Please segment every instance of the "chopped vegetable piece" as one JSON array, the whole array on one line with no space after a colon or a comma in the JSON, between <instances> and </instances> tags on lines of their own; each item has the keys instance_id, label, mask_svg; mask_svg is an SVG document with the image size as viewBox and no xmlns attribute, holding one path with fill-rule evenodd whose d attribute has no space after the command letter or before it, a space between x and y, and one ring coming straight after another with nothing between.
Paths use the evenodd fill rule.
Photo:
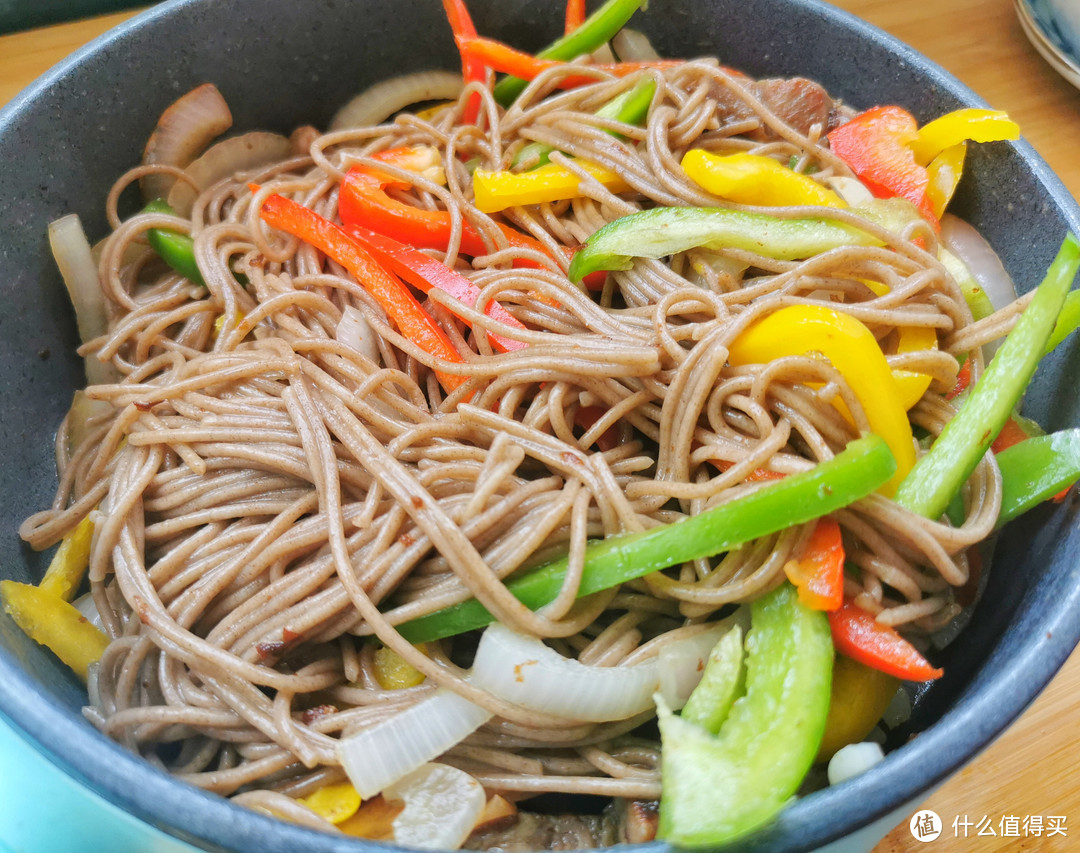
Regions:
<instances>
[{"instance_id":1,"label":"chopped vegetable piece","mask_svg":"<svg viewBox=\"0 0 1080 853\"><path fill-rule=\"evenodd\" d=\"M815 205L833 207L847 207L846 203L835 193L809 176L792 170L771 157L743 152L721 156L702 149L692 149L683 156L681 166L689 177L712 194L740 204L771 206Z\"/></svg>"},{"instance_id":2,"label":"chopped vegetable piece","mask_svg":"<svg viewBox=\"0 0 1080 853\"><path fill-rule=\"evenodd\" d=\"M0 582L0 598L6 611L20 628L32 639L47 647L85 682L87 678L89 665L99 660L109 642L108 637L85 618L74 606L57 595L31 585L5 580Z\"/></svg>"},{"instance_id":3,"label":"chopped vegetable piece","mask_svg":"<svg viewBox=\"0 0 1080 853\"><path fill-rule=\"evenodd\" d=\"M1072 429L1028 438L1000 452L996 457L1002 476L1003 484L1002 505L996 524L998 528L1041 502L1057 495L1080 479L1080 430Z\"/></svg>"},{"instance_id":4,"label":"chopped vegetable piece","mask_svg":"<svg viewBox=\"0 0 1080 853\"><path fill-rule=\"evenodd\" d=\"M404 809L404 803L399 800L390 801L379 795L364 801L353 815L337 825L338 829L346 835L372 840L393 841L393 822Z\"/></svg>"},{"instance_id":5,"label":"chopped vegetable piece","mask_svg":"<svg viewBox=\"0 0 1080 853\"><path fill-rule=\"evenodd\" d=\"M483 212L488 213L500 211L509 207L556 201L581 196L580 185L583 179L571 169L555 163L550 163L526 172L495 171L476 169L473 174L473 183L476 207ZM575 165L612 192L619 193L630 189L621 176L604 168L580 161L575 161Z\"/></svg>"},{"instance_id":6,"label":"chopped vegetable piece","mask_svg":"<svg viewBox=\"0 0 1080 853\"><path fill-rule=\"evenodd\" d=\"M767 823L780 812L802 782L817 753L828 715L833 651L826 616L801 605L793 588L785 584L751 604L752 622L747 639L746 694L735 703L717 735L661 706L658 710L662 744L663 789L660 806L658 837L679 847L713 847L739 837Z\"/></svg>"},{"instance_id":7,"label":"chopped vegetable piece","mask_svg":"<svg viewBox=\"0 0 1080 853\"><path fill-rule=\"evenodd\" d=\"M917 137L917 122L909 112L898 106L880 106L867 110L829 133L828 138L831 149L844 161L877 198L897 197L906 199L916 206L926 219L936 225L938 221L927 194L929 180L926 168L916 161L912 146Z\"/></svg>"},{"instance_id":8,"label":"chopped vegetable piece","mask_svg":"<svg viewBox=\"0 0 1080 853\"><path fill-rule=\"evenodd\" d=\"M188 235L162 228L152 228L147 231L147 240L156 253L176 272L194 283L205 286L205 282L195 260L193 239ZM156 199L151 201L143 208L143 212L176 216L176 212L163 199Z\"/></svg>"},{"instance_id":9,"label":"chopped vegetable piece","mask_svg":"<svg viewBox=\"0 0 1080 853\"><path fill-rule=\"evenodd\" d=\"M339 215L346 226L358 225L416 248L431 248L444 251L448 248L453 228L452 214L448 211L422 209L390 197L384 188L395 182L389 176L364 166L354 166L347 173L341 184L339 199ZM490 249L478 230L467 222L461 222L460 250L463 254L473 257L490 253ZM509 246L532 250L548 256L548 250L538 241L506 225L500 224L499 228ZM537 267L536 262L523 260L516 264L520 266ZM392 150L404 156L412 149L399 149ZM382 152L382 159L390 160L390 152Z\"/></svg>"},{"instance_id":10,"label":"chopped vegetable piece","mask_svg":"<svg viewBox=\"0 0 1080 853\"><path fill-rule=\"evenodd\" d=\"M578 595L584 596L686 561L715 555L740 544L799 523L818 518L865 496L888 480L895 471L895 461L883 440L874 435L851 442L843 452L809 470L766 484L758 490L672 524L591 542L586 551L584 572ZM398 625L399 632L411 642L431 641L488 625L494 618L478 600L471 599ZM561 587L568 564L565 557L525 573L507 583L508 589L527 606L535 610L554 599Z\"/></svg>"},{"instance_id":11,"label":"chopped vegetable piece","mask_svg":"<svg viewBox=\"0 0 1080 853\"><path fill-rule=\"evenodd\" d=\"M988 142L1020 139L1020 128L1004 111L976 108L962 108L946 114L928 123L918 130L911 146L916 161L923 164L929 164L942 152L967 140L983 143Z\"/></svg>"},{"instance_id":12,"label":"chopped vegetable piece","mask_svg":"<svg viewBox=\"0 0 1080 853\"><path fill-rule=\"evenodd\" d=\"M842 747L863 741L881 719L900 686L900 679L863 664L843 654L838 654L834 662L830 705L824 734L815 761L820 762L827 761Z\"/></svg>"},{"instance_id":13,"label":"chopped vegetable piece","mask_svg":"<svg viewBox=\"0 0 1080 853\"><path fill-rule=\"evenodd\" d=\"M360 795L349 782L324 785L308 796L300 799L303 804L332 824L340 824L353 816L361 805Z\"/></svg>"},{"instance_id":14,"label":"chopped vegetable piece","mask_svg":"<svg viewBox=\"0 0 1080 853\"><path fill-rule=\"evenodd\" d=\"M93 520L88 516L81 520L75 528L63 538L39 586L43 590L59 597L66 601L71 601L83 578L88 566L94 527Z\"/></svg>"},{"instance_id":15,"label":"chopped vegetable piece","mask_svg":"<svg viewBox=\"0 0 1080 853\"><path fill-rule=\"evenodd\" d=\"M840 608L827 614L832 633L833 641L838 652L877 670L904 680L923 681L933 680L943 675L943 670L932 666L917 650L892 627L879 623L873 614L856 606L851 600L846 600Z\"/></svg>"},{"instance_id":16,"label":"chopped vegetable piece","mask_svg":"<svg viewBox=\"0 0 1080 853\"><path fill-rule=\"evenodd\" d=\"M932 380L929 375L895 368L892 372L904 410L910 410L925 394ZM908 353L937 348L937 331L930 327L904 326L898 328L897 353Z\"/></svg>"},{"instance_id":17,"label":"chopped vegetable piece","mask_svg":"<svg viewBox=\"0 0 1080 853\"><path fill-rule=\"evenodd\" d=\"M408 688L421 684L425 679L425 675L403 659L399 654L389 647L381 647L374 652L374 675L379 684L383 689L392 690Z\"/></svg>"},{"instance_id":18,"label":"chopped vegetable piece","mask_svg":"<svg viewBox=\"0 0 1080 853\"><path fill-rule=\"evenodd\" d=\"M474 307L480 295L480 289L464 276L426 254L414 248L360 226L354 226L346 229L349 234L361 242L375 257L379 262L426 294L432 287L440 289L467 306ZM525 329L524 325L497 302L490 301L485 309L485 313L511 327ZM489 337L493 345L504 352L523 348L528 345L522 342L492 333Z\"/></svg>"},{"instance_id":19,"label":"chopped vegetable piece","mask_svg":"<svg viewBox=\"0 0 1080 853\"><path fill-rule=\"evenodd\" d=\"M822 518L816 524L814 530L801 555L785 564L784 569L789 581L796 587L800 602L811 609L822 610L835 610L843 603L843 573L845 553L839 524L832 518Z\"/></svg>"},{"instance_id":20,"label":"chopped vegetable piece","mask_svg":"<svg viewBox=\"0 0 1080 853\"><path fill-rule=\"evenodd\" d=\"M1076 290L1069 293L1059 314L1052 333L1045 347L1044 354L1053 350L1069 336L1080 324L1080 290Z\"/></svg>"},{"instance_id":21,"label":"chopped vegetable piece","mask_svg":"<svg viewBox=\"0 0 1080 853\"><path fill-rule=\"evenodd\" d=\"M736 625L721 637L711 651L697 688L692 692L681 713L682 719L695 723L714 735L718 732L735 702L744 693L745 679L743 632L740 626Z\"/></svg>"},{"instance_id":22,"label":"chopped vegetable piece","mask_svg":"<svg viewBox=\"0 0 1080 853\"><path fill-rule=\"evenodd\" d=\"M962 142L942 151L927 166L928 181L927 194L935 216L939 219L944 215L947 206L953 195L962 175L963 167L966 155L966 144Z\"/></svg>"},{"instance_id":23,"label":"chopped vegetable piece","mask_svg":"<svg viewBox=\"0 0 1080 853\"><path fill-rule=\"evenodd\" d=\"M641 125L647 117L656 88L656 81L650 77L642 79L632 88L622 93L596 111L595 115L600 118L609 119L632 125ZM524 165L527 169L541 166L549 162L549 156L554 147L546 143L534 142L522 147L515 156L512 165L516 168ZM614 131L607 131L620 139L621 135Z\"/></svg>"},{"instance_id":24,"label":"chopped vegetable piece","mask_svg":"<svg viewBox=\"0 0 1080 853\"><path fill-rule=\"evenodd\" d=\"M990 448L993 453L997 454L1032 436L1014 416L1010 416L992 443Z\"/></svg>"},{"instance_id":25,"label":"chopped vegetable piece","mask_svg":"<svg viewBox=\"0 0 1080 853\"><path fill-rule=\"evenodd\" d=\"M1034 296L955 416L944 428L927 453L921 457L897 491L894 500L913 512L935 520L943 513L950 500L970 474L1006 422L1025 390L1043 352L1067 293L1080 265L1080 244L1073 235L1069 234Z\"/></svg>"},{"instance_id":26,"label":"chopped vegetable piece","mask_svg":"<svg viewBox=\"0 0 1080 853\"><path fill-rule=\"evenodd\" d=\"M574 31L584 23L586 16L586 6L584 0L567 0L565 19L564 34L568 35Z\"/></svg>"},{"instance_id":27,"label":"chopped vegetable piece","mask_svg":"<svg viewBox=\"0 0 1080 853\"><path fill-rule=\"evenodd\" d=\"M971 380L971 358L965 358L959 369L956 382L954 386L946 395L946 399L951 400L958 396L966 390L970 384Z\"/></svg>"},{"instance_id":28,"label":"chopped vegetable piece","mask_svg":"<svg viewBox=\"0 0 1080 853\"><path fill-rule=\"evenodd\" d=\"M626 24L637 9L644 4L644 0L608 0L570 34L564 36L538 54L538 58L568 61L592 52L608 41ZM515 77L507 77L497 83L494 88L495 99L504 106L509 106L527 85L526 81Z\"/></svg>"},{"instance_id":29,"label":"chopped vegetable piece","mask_svg":"<svg viewBox=\"0 0 1080 853\"><path fill-rule=\"evenodd\" d=\"M566 67L568 63L558 60L540 58L518 50L498 41L482 37L463 37L456 38L459 48L463 54L483 62L486 66L524 80L532 80L544 72L552 69ZM682 65L682 60L656 60L639 62L596 63L581 67L620 77L627 76L649 68L665 69ZM557 82L558 88L569 89L594 83L601 78L596 74L566 75Z\"/></svg>"},{"instance_id":30,"label":"chopped vegetable piece","mask_svg":"<svg viewBox=\"0 0 1080 853\"><path fill-rule=\"evenodd\" d=\"M719 208L659 207L621 217L597 230L574 257L568 275L575 282L598 270L629 270L635 257L660 258L694 248L724 249L729 247L750 251L781 260L795 260L847 245L873 246L882 244L880 240L861 230L844 224L809 218L781 219L769 215Z\"/></svg>"},{"instance_id":31,"label":"chopped vegetable piece","mask_svg":"<svg viewBox=\"0 0 1080 853\"><path fill-rule=\"evenodd\" d=\"M473 37L478 35L464 0L443 0L444 10L456 41L463 37ZM475 82L485 82L487 73L483 62L462 51L462 74L465 85ZM462 116L464 124L472 124L476 122L481 104L481 97L479 93L473 93L469 98Z\"/></svg>"},{"instance_id":32,"label":"chopped vegetable piece","mask_svg":"<svg viewBox=\"0 0 1080 853\"><path fill-rule=\"evenodd\" d=\"M820 305L793 305L778 310L747 327L729 346L729 360L732 365L764 364L785 356L810 355L824 359L842 374L861 403L872 431L886 441L897 463L897 471L882 491L891 495L915 463L915 452L910 424L889 366L873 334L863 323L846 313Z\"/></svg>"},{"instance_id":33,"label":"chopped vegetable piece","mask_svg":"<svg viewBox=\"0 0 1080 853\"><path fill-rule=\"evenodd\" d=\"M464 361L442 329L420 305L412 294L398 279L388 272L353 238L340 227L298 203L278 194L273 194L264 201L260 215L271 226L285 231L311 244L346 268L376 300L405 337L434 357L450 362ZM447 390L451 391L467 380L462 376L436 371L439 381Z\"/></svg>"}]
</instances>

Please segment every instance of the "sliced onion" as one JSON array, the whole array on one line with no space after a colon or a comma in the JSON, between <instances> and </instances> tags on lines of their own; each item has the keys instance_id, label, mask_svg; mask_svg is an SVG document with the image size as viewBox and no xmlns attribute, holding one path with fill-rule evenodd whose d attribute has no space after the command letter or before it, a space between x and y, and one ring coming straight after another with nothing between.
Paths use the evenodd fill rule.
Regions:
<instances>
[{"instance_id":1,"label":"sliced onion","mask_svg":"<svg viewBox=\"0 0 1080 853\"><path fill-rule=\"evenodd\" d=\"M884 754L881 746L875 742L865 741L860 743L850 744L837 751L830 760L828 764L827 773L830 784L834 785L861 774L884 759Z\"/></svg>"},{"instance_id":2,"label":"sliced onion","mask_svg":"<svg viewBox=\"0 0 1080 853\"><path fill-rule=\"evenodd\" d=\"M623 27L612 39L612 46L620 61L628 62L633 61L655 61L661 58L646 35L642 32Z\"/></svg>"},{"instance_id":3,"label":"sliced onion","mask_svg":"<svg viewBox=\"0 0 1080 853\"><path fill-rule=\"evenodd\" d=\"M444 71L425 71L390 78L372 86L345 104L335 115L330 126L331 131L357 127L376 125L408 106L430 100L452 100L459 96L463 88L462 75Z\"/></svg>"},{"instance_id":4,"label":"sliced onion","mask_svg":"<svg viewBox=\"0 0 1080 853\"><path fill-rule=\"evenodd\" d=\"M404 809L393 821L394 843L407 848L453 850L459 848L470 834L486 805L486 794L479 782L467 773L457 768L437 763L428 762L383 791L385 799L404 801Z\"/></svg>"},{"instance_id":5,"label":"sliced onion","mask_svg":"<svg viewBox=\"0 0 1080 853\"><path fill-rule=\"evenodd\" d=\"M100 630L104 631L102 619L94 601L91 593L87 593L74 599L71 603L89 623Z\"/></svg>"},{"instance_id":6,"label":"sliced onion","mask_svg":"<svg viewBox=\"0 0 1080 853\"><path fill-rule=\"evenodd\" d=\"M828 185L849 205L855 207L871 203L874 197L864 184L855 178L847 176L835 176L827 179Z\"/></svg>"},{"instance_id":7,"label":"sliced onion","mask_svg":"<svg viewBox=\"0 0 1080 853\"><path fill-rule=\"evenodd\" d=\"M486 629L479 644L470 679L475 684L506 700L527 708L571 719L597 722L628 718L651 707L653 693L659 685L658 661L654 658L634 666L601 667L587 665L561 655L536 638L520 634L499 623L494 623Z\"/></svg>"},{"instance_id":8,"label":"sliced onion","mask_svg":"<svg viewBox=\"0 0 1080 853\"><path fill-rule=\"evenodd\" d=\"M344 310L335 331L335 340L356 350L376 364L380 364L380 355L376 336L362 312L352 306L347 306Z\"/></svg>"},{"instance_id":9,"label":"sliced onion","mask_svg":"<svg viewBox=\"0 0 1080 853\"><path fill-rule=\"evenodd\" d=\"M487 710L441 687L433 694L401 712L375 725L342 739L337 746L338 757L351 782L363 798L372 797L454 746L494 716Z\"/></svg>"},{"instance_id":10,"label":"sliced onion","mask_svg":"<svg viewBox=\"0 0 1080 853\"><path fill-rule=\"evenodd\" d=\"M994 250L976 229L962 219L951 214L945 214L941 221L941 240L946 249L960 259L997 310L1016 299L1016 287Z\"/></svg>"},{"instance_id":11,"label":"sliced onion","mask_svg":"<svg viewBox=\"0 0 1080 853\"><path fill-rule=\"evenodd\" d=\"M204 190L221 180L240 172L255 169L287 158L292 154L293 146L289 139L279 134L260 131L253 131L215 143L188 165L185 171L193 183L177 180L168 194L168 203L179 216L189 216L198 193L195 187Z\"/></svg>"},{"instance_id":12,"label":"sliced onion","mask_svg":"<svg viewBox=\"0 0 1080 853\"><path fill-rule=\"evenodd\" d=\"M71 406L66 419L67 440L69 452L74 452L89 436L92 422L100 423L100 419L112 412L112 405L107 401L90 398L81 388L74 393Z\"/></svg>"},{"instance_id":13,"label":"sliced onion","mask_svg":"<svg viewBox=\"0 0 1080 853\"><path fill-rule=\"evenodd\" d=\"M144 165L162 164L185 168L216 138L232 126L232 115L226 102L216 87L208 83L197 87L179 98L163 112L145 147L142 161ZM152 174L141 178L140 183L144 199L166 198L176 179L170 175Z\"/></svg>"},{"instance_id":14,"label":"sliced onion","mask_svg":"<svg viewBox=\"0 0 1080 853\"><path fill-rule=\"evenodd\" d=\"M100 285L90 245L77 214L70 214L48 224L48 235L50 246L75 311L80 340L85 343L104 334L107 330L108 320L105 298ZM117 374L112 365L91 356L84 360L87 378L90 384L105 384L115 381Z\"/></svg>"}]
</instances>

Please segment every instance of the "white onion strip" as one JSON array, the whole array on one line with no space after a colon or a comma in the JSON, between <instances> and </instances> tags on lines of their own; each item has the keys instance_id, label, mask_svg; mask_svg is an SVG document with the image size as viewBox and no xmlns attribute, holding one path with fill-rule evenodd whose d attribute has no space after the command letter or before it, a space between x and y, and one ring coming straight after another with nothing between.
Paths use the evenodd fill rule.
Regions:
<instances>
[{"instance_id":1,"label":"white onion strip","mask_svg":"<svg viewBox=\"0 0 1080 853\"><path fill-rule=\"evenodd\" d=\"M980 233L965 221L951 214L945 214L941 221L941 240L946 249L959 258L990 300L995 309L1000 309L1013 301L1016 297L1015 285L994 250Z\"/></svg>"},{"instance_id":2,"label":"white onion strip","mask_svg":"<svg viewBox=\"0 0 1080 853\"><path fill-rule=\"evenodd\" d=\"M380 355L376 337L363 314L353 306L346 306L335 330L335 340L359 352L376 364L380 364Z\"/></svg>"},{"instance_id":3,"label":"white onion strip","mask_svg":"<svg viewBox=\"0 0 1080 853\"><path fill-rule=\"evenodd\" d=\"M454 746L490 719L493 713L446 689L439 689L431 696L373 726L341 740L337 747L338 757L352 784L363 798L372 797Z\"/></svg>"},{"instance_id":4,"label":"white onion strip","mask_svg":"<svg viewBox=\"0 0 1080 853\"><path fill-rule=\"evenodd\" d=\"M459 96L463 88L462 75L444 71L425 71L412 74L397 76L373 85L349 101L335 114L329 129L333 131L379 124L397 112L411 105L432 100L453 100Z\"/></svg>"},{"instance_id":5,"label":"white onion strip","mask_svg":"<svg viewBox=\"0 0 1080 853\"><path fill-rule=\"evenodd\" d=\"M464 843L479 819L486 804L486 793L478 781L463 770L443 764L429 763L423 765L384 790L385 799L404 801L404 809L393 821L394 843L412 849L456 850Z\"/></svg>"},{"instance_id":6,"label":"white onion strip","mask_svg":"<svg viewBox=\"0 0 1080 853\"><path fill-rule=\"evenodd\" d=\"M48 227L48 237L51 250L66 287L76 315L76 321L81 342L86 343L106 333L108 321L105 299L98 278L97 267L93 259L90 245L77 214L69 214L50 223ZM117 374L112 365L91 356L84 359L87 378L90 384L106 384L116 381Z\"/></svg>"}]
</instances>

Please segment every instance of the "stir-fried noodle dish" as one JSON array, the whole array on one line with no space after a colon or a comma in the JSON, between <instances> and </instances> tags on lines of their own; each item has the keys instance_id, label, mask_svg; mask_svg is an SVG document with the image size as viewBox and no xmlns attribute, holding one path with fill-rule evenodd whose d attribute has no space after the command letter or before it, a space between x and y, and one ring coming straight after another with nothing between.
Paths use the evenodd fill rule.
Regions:
<instances>
[{"instance_id":1,"label":"stir-fried noodle dish","mask_svg":"<svg viewBox=\"0 0 1080 853\"><path fill-rule=\"evenodd\" d=\"M1000 112L964 109L921 126L900 106L854 110L808 79L752 79L712 58L661 61L639 34L569 20L573 52L530 56L476 35L461 3L446 1L465 74L418 74L367 91L327 129L233 134L224 97L206 83L164 113L140 165L120 177L105 204L113 231L92 250L74 216L52 224L50 239L76 306L88 376L56 438L59 487L52 506L29 517L19 533L36 549L62 544L41 585L2 584L6 609L88 682L87 720L178 779L303 826L416 846L521 849L586 847L661 837L686 846L717 844L766 824L794 795L865 770L881 757L885 729L903 716L904 684L942 676L932 662L979 588L981 544L1007 519L1069 486L1075 478L1015 407L1040 355L1069 331L1056 321L1076 265L1071 240L1042 287L1015 301L1005 274L974 229L946 212L970 144L1004 144L1017 130ZM551 794L610 797L609 806L551 816ZM611 0L624 19L640 4Z\"/></svg>"}]
</instances>

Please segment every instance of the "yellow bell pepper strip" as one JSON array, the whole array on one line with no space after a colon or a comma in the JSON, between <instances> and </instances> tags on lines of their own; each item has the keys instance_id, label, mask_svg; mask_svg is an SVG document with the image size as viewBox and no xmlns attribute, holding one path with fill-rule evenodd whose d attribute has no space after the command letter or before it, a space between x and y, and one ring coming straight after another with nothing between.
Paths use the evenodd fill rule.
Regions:
<instances>
[{"instance_id":1,"label":"yellow bell pepper strip","mask_svg":"<svg viewBox=\"0 0 1080 853\"><path fill-rule=\"evenodd\" d=\"M999 452L996 457L1003 481L1002 505L995 527L999 528L1014 518L1047 499L1060 499L1080 478L1080 430L1071 429L1044 435L1028 437Z\"/></svg>"},{"instance_id":2,"label":"yellow bell pepper strip","mask_svg":"<svg viewBox=\"0 0 1080 853\"><path fill-rule=\"evenodd\" d=\"M399 654L389 647L381 647L374 652L374 675L376 680L382 688L388 690L403 689L419 685L425 680L425 675L402 658ZM426 650L421 643L418 647L426 655Z\"/></svg>"},{"instance_id":3,"label":"yellow bell pepper strip","mask_svg":"<svg viewBox=\"0 0 1080 853\"><path fill-rule=\"evenodd\" d=\"M596 117L614 120L624 124L641 125L647 117L656 88L656 82L652 77L645 77L632 88L622 93L596 111ZM530 169L549 163L550 152L556 149L551 145L539 142L533 142L522 147L513 158L512 167L517 169L523 166ZM609 134L621 139L622 135L610 129Z\"/></svg>"},{"instance_id":4,"label":"yellow bell pepper strip","mask_svg":"<svg viewBox=\"0 0 1080 853\"><path fill-rule=\"evenodd\" d=\"M644 4L645 0L607 0L574 31L562 37L537 54L537 58L568 61L592 52L611 39L629 20L636 11ZM495 86L493 92L495 100L507 108L526 87L528 81L512 76L501 79Z\"/></svg>"},{"instance_id":5,"label":"yellow bell pepper strip","mask_svg":"<svg viewBox=\"0 0 1080 853\"><path fill-rule=\"evenodd\" d=\"M487 66L497 71L505 72L524 80L531 80L548 70L568 66L567 62L536 57L493 39L476 36L463 36L456 39L462 54L481 61ZM681 66L683 60L650 60L646 61L628 61L612 63L592 63L587 67L618 77L623 77L648 69L666 69ZM557 88L570 89L594 83L599 79L595 74L587 75L565 75L556 84Z\"/></svg>"},{"instance_id":6,"label":"yellow bell pepper strip","mask_svg":"<svg viewBox=\"0 0 1080 853\"><path fill-rule=\"evenodd\" d=\"M321 817L333 824L340 824L353 816L361 806L361 797L354 787L348 782L324 785L306 797L298 800Z\"/></svg>"},{"instance_id":7,"label":"yellow bell pepper strip","mask_svg":"<svg viewBox=\"0 0 1080 853\"><path fill-rule=\"evenodd\" d=\"M897 369L892 371L904 410L910 410L922 397L929 387L932 379L929 375L906 370ZM908 353L937 348L937 335L935 329L928 327L898 327L897 353Z\"/></svg>"},{"instance_id":8,"label":"yellow bell pepper strip","mask_svg":"<svg viewBox=\"0 0 1080 853\"><path fill-rule=\"evenodd\" d=\"M477 36L477 31L466 6L463 0L443 0L444 11L456 40L462 37ZM465 85L475 82L485 82L488 73L482 61L461 51L463 80ZM482 101L479 92L470 96L462 115L462 121L466 124L474 124L478 117Z\"/></svg>"},{"instance_id":9,"label":"yellow bell pepper strip","mask_svg":"<svg viewBox=\"0 0 1080 853\"><path fill-rule=\"evenodd\" d=\"M936 226L938 222L927 195L928 175L925 167L917 163L911 146L917 137L917 122L909 112L897 106L881 106L867 110L829 133L828 138L831 150L844 161L877 198L899 197L907 200L916 206L925 218Z\"/></svg>"},{"instance_id":10,"label":"yellow bell pepper strip","mask_svg":"<svg viewBox=\"0 0 1080 853\"><path fill-rule=\"evenodd\" d=\"M75 528L62 539L39 586L42 590L59 597L66 601L71 601L80 585L88 567L94 524L88 515L81 520Z\"/></svg>"},{"instance_id":11,"label":"yellow bell pepper strip","mask_svg":"<svg viewBox=\"0 0 1080 853\"><path fill-rule=\"evenodd\" d=\"M931 163L936 157L947 149L969 140L979 143L1020 139L1020 127L1003 111L978 108L962 108L944 115L919 128L911 145L915 160L924 165Z\"/></svg>"},{"instance_id":12,"label":"yellow bell pepper strip","mask_svg":"<svg viewBox=\"0 0 1080 853\"><path fill-rule=\"evenodd\" d=\"M752 492L679 521L636 533L610 536L587 544L578 596L585 596L686 561L713 556L756 538L822 517L871 493L895 474L896 463L884 440L872 434L851 442L842 452L808 470L769 483ZM475 598L396 625L402 636L413 643L437 640L486 626L494 619L490 612ZM506 586L516 598L535 610L552 601L561 590L567 567L566 557L511 578Z\"/></svg>"},{"instance_id":13,"label":"yellow bell pepper strip","mask_svg":"<svg viewBox=\"0 0 1080 853\"><path fill-rule=\"evenodd\" d=\"M809 176L795 171L767 156L742 152L728 155L720 155L701 149L691 149L683 157L681 165L688 177L712 194L739 204L771 206L817 205L840 208L848 206L838 195Z\"/></svg>"},{"instance_id":14,"label":"yellow bell pepper strip","mask_svg":"<svg viewBox=\"0 0 1080 853\"><path fill-rule=\"evenodd\" d=\"M1069 233L1043 281L987 368L972 388L960 409L904 480L895 494L895 501L914 513L933 519L939 518L1007 421L1020 399L1041 357L1080 264L1080 242Z\"/></svg>"},{"instance_id":15,"label":"yellow bell pepper strip","mask_svg":"<svg viewBox=\"0 0 1080 853\"><path fill-rule=\"evenodd\" d=\"M947 206L953 195L962 175L966 152L966 143L962 142L944 149L927 166L928 181L927 195L933 210L939 220L944 214Z\"/></svg>"},{"instance_id":16,"label":"yellow bell pepper strip","mask_svg":"<svg viewBox=\"0 0 1080 853\"><path fill-rule=\"evenodd\" d=\"M746 688L715 735L694 722L674 715L660 702L658 712L662 744L662 790L659 813L658 837L680 848L719 847L766 824L782 810L802 782L818 751L829 709L833 649L826 615L801 605L793 588L785 584L751 604L751 627L747 637Z\"/></svg>"},{"instance_id":17,"label":"yellow bell pepper strip","mask_svg":"<svg viewBox=\"0 0 1080 853\"><path fill-rule=\"evenodd\" d=\"M526 172L496 171L476 169L473 174L473 185L476 207L481 211L487 213L497 212L513 206L536 204L564 200L581 195L580 186L582 179L579 175L564 166L553 163L548 164ZM625 192L630 189L621 176L616 173L590 163L575 161L577 166L614 193Z\"/></svg>"},{"instance_id":18,"label":"yellow bell pepper strip","mask_svg":"<svg viewBox=\"0 0 1080 853\"><path fill-rule=\"evenodd\" d=\"M764 364L785 356L807 355L823 358L842 374L863 407L872 432L884 438L897 462L897 470L880 491L890 496L915 464L915 452L911 428L891 371L875 338L866 326L852 316L825 306L813 305L793 305L779 310L750 325L731 343L728 361L733 365Z\"/></svg>"},{"instance_id":19,"label":"yellow bell pepper strip","mask_svg":"<svg viewBox=\"0 0 1080 853\"><path fill-rule=\"evenodd\" d=\"M574 257L569 270L569 277L575 282L599 270L625 270L631 268L635 257L660 258L695 248L735 248L754 252L780 260L794 260L808 257L842 246L879 246L881 241L862 230L843 224L815 218L784 219L764 214L722 208L658 207L620 217L597 230ZM890 211L879 209L885 219Z\"/></svg>"},{"instance_id":20,"label":"yellow bell pepper strip","mask_svg":"<svg viewBox=\"0 0 1080 853\"><path fill-rule=\"evenodd\" d=\"M838 654L834 662L830 705L824 734L815 761L819 763L828 761L836 751L847 745L863 741L881 719L901 684L898 678L863 664L843 654Z\"/></svg>"},{"instance_id":21,"label":"yellow bell pepper strip","mask_svg":"<svg viewBox=\"0 0 1080 853\"><path fill-rule=\"evenodd\" d=\"M481 291L467 278L443 263L412 247L360 226L353 226L345 229L349 235L361 242L380 263L426 294L433 288L441 290L465 305L474 307ZM522 330L526 327L497 302L492 301L486 306L485 313L504 324ZM504 352L525 348L528 344L493 333L488 336L494 347Z\"/></svg>"},{"instance_id":22,"label":"yellow bell pepper strip","mask_svg":"<svg viewBox=\"0 0 1080 853\"><path fill-rule=\"evenodd\" d=\"M272 226L308 242L346 268L380 305L404 336L435 358L461 364L464 360L444 331L422 307L404 284L380 265L363 247L340 227L300 204L279 194L273 194L264 200L260 213L261 218ZM467 380L464 376L436 371L436 375L445 389L451 392Z\"/></svg>"},{"instance_id":23,"label":"yellow bell pepper strip","mask_svg":"<svg viewBox=\"0 0 1080 853\"><path fill-rule=\"evenodd\" d=\"M843 602L843 589L845 553L839 524L832 518L823 518L818 521L812 534L803 551L797 559L789 560L783 567L788 579L796 588L800 602L811 609L827 611L839 608Z\"/></svg>"},{"instance_id":24,"label":"yellow bell pepper strip","mask_svg":"<svg viewBox=\"0 0 1080 853\"><path fill-rule=\"evenodd\" d=\"M836 651L870 667L904 680L917 681L935 680L945 674L942 669L934 667L905 639L893 628L878 622L873 614L860 608L850 600L846 600L840 608L827 614Z\"/></svg>"},{"instance_id":25,"label":"yellow bell pepper strip","mask_svg":"<svg viewBox=\"0 0 1080 853\"><path fill-rule=\"evenodd\" d=\"M713 734L718 733L732 706L745 691L745 678L743 632L740 626L736 625L723 635L710 652L699 685L691 694L681 712L682 719L696 724Z\"/></svg>"},{"instance_id":26,"label":"yellow bell pepper strip","mask_svg":"<svg viewBox=\"0 0 1080 853\"><path fill-rule=\"evenodd\" d=\"M107 636L87 620L77 608L57 595L32 585L5 580L0 582L0 598L6 611L14 621L31 639L47 647L85 682L89 665L99 660L109 642Z\"/></svg>"}]
</instances>

